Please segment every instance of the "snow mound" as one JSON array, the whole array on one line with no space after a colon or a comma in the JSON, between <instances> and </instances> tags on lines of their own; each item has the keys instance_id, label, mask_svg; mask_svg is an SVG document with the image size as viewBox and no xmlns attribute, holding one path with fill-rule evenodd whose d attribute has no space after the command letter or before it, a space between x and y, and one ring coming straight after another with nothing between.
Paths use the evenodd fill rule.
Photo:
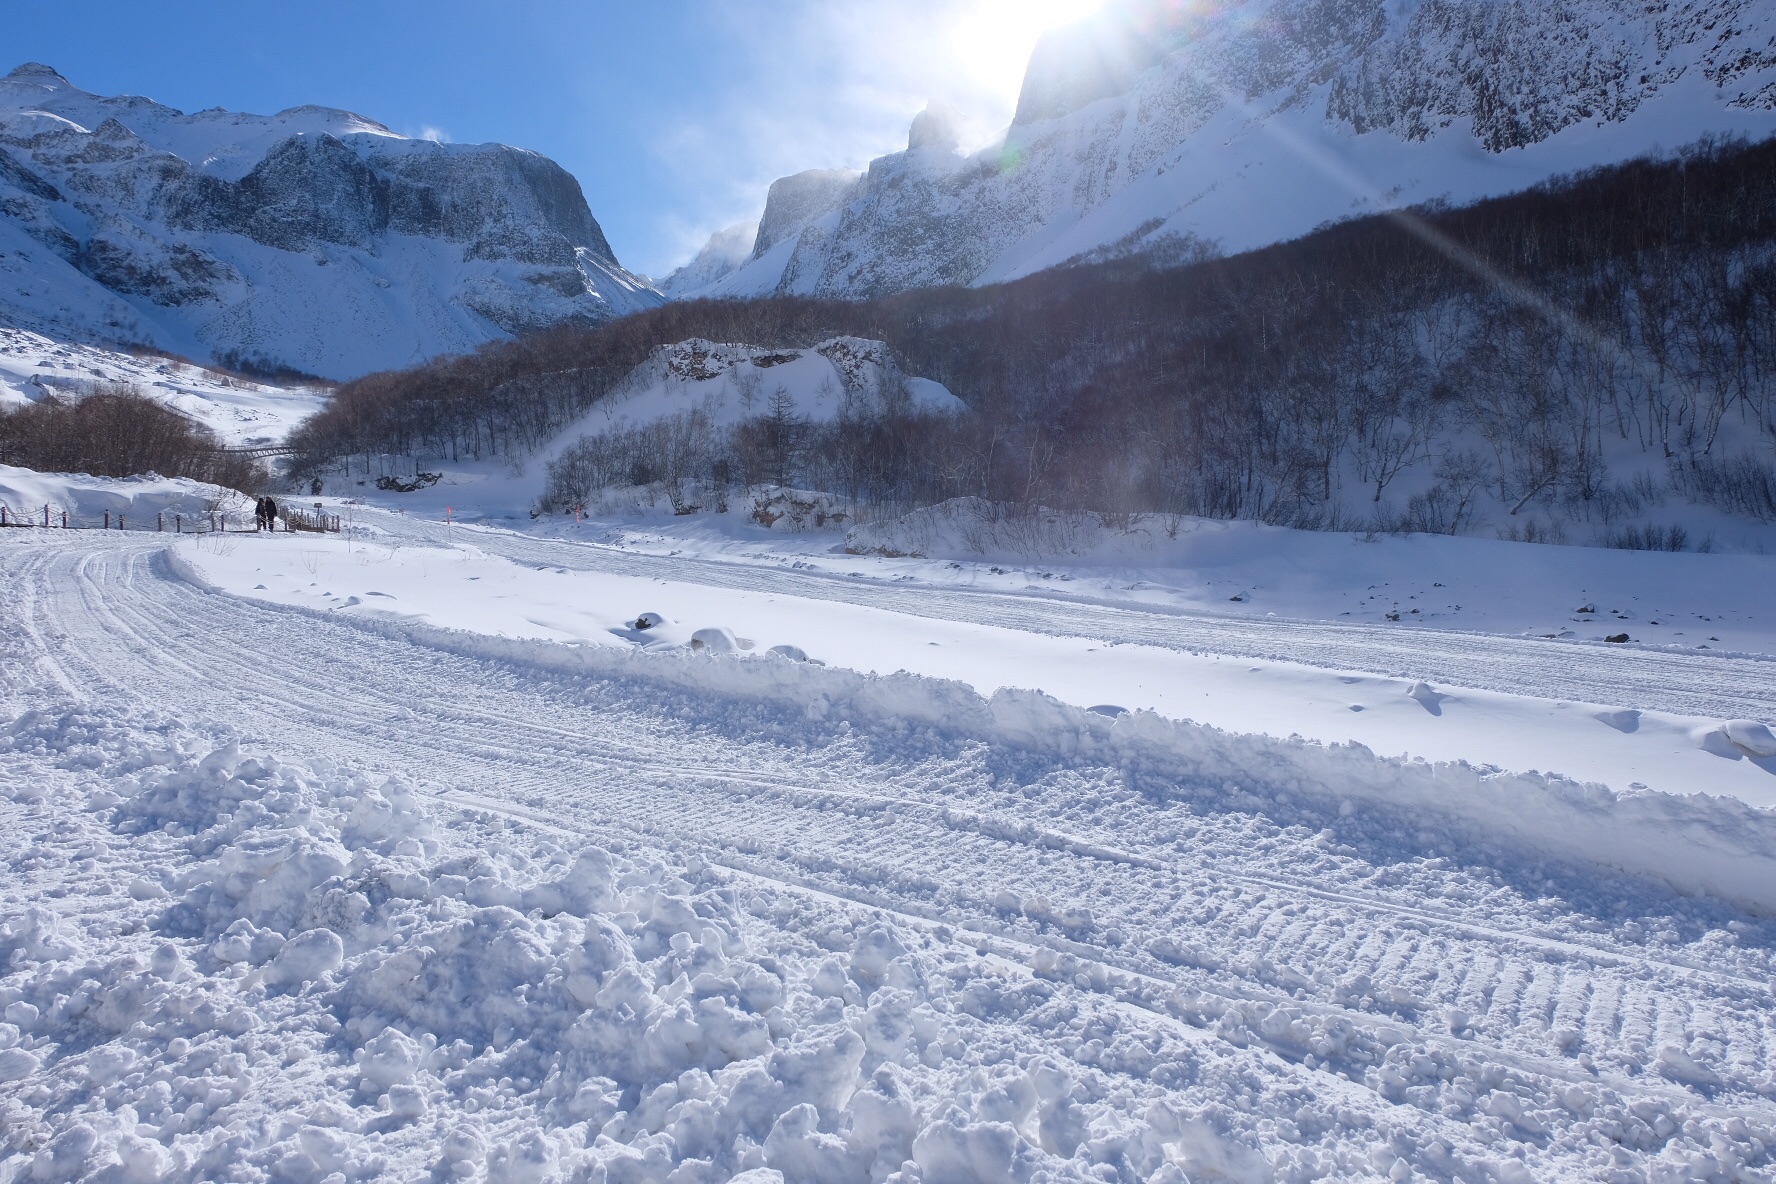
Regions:
<instances>
[{"instance_id":1,"label":"snow mound","mask_svg":"<svg viewBox=\"0 0 1776 1184\"><path fill-rule=\"evenodd\" d=\"M1776 736L1768 726L1755 721L1735 720L1724 723L1725 734L1736 747L1756 758L1776 758Z\"/></svg>"},{"instance_id":2,"label":"snow mound","mask_svg":"<svg viewBox=\"0 0 1776 1184\"><path fill-rule=\"evenodd\" d=\"M62 512L68 514L68 525L94 525L108 513L115 519L120 515L138 525L154 523L157 515L183 515L189 520L199 519L213 509L230 510L245 504L239 492L185 478L165 478L152 475L123 479L100 478L81 474L48 474L0 464L0 505L7 507L9 519L40 523L47 506L52 526L60 526Z\"/></svg>"}]
</instances>

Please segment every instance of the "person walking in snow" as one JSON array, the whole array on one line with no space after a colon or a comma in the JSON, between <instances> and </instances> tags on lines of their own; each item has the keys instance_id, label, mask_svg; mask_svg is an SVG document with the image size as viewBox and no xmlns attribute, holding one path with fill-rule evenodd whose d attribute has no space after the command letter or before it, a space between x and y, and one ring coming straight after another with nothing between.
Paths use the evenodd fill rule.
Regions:
<instances>
[{"instance_id":1,"label":"person walking in snow","mask_svg":"<svg viewBox=\"0 0 1776 1184\"><path fill-rule=\"evenodd\" d=\"M279 509L275 500L268 496L264 499L265 503L267 527L270 531L275 532Z\"/></svg>"},{"instance_id":2,"label":"person walking in snow","mask_svg":"<svg viewBox=\"0 0 1776 1184\"><path fill-rule=\"evenodd\" d=\"M265 505L266 499L263 495L255 500L255 531L261 531L265 529L266 521Z\"/></svg>"}]
</instances>

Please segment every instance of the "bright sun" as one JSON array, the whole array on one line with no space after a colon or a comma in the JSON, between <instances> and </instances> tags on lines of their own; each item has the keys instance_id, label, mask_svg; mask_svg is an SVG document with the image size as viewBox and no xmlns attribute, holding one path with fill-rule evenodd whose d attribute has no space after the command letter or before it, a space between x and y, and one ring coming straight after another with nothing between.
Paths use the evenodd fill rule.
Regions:
<instances>
[{"instance_id":1,"label":"bright sun","mask_svg":"<svg viewBox=\"0 0 1776 1184\"><path fill-rule=\"evenodd\" d=\"M1102 7L1104 0L976 0L961 13L951 32L952 49L980 87L1015 100L1030 56L1039 37L1050 29L1081 19Z\"/></svg>"}]
</instances>

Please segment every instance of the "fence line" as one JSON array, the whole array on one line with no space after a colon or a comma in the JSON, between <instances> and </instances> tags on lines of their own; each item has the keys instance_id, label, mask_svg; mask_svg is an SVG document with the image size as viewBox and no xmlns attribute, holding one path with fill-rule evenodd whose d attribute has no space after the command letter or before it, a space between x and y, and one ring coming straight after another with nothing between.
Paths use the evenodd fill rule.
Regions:
<instances>
[{"instance_id":1,"label":"fence line","mask_svg":"<svg viewBox=\"0 0 1776 1184\"><path fill-rule=\"evenodd\" d=\"M257 525L231 525L229 513L221 511L192 514L159 512L134 519L122 512L104 511L102 518L83 518L45 503L40 513L20 514L0 502L0 528L95 530L202 535L217 533L262 534ZM266 533L277 533L281 521L284 533L342 533L342 518L318 510L311 512L281 508L280 514Z\"/></svg>"}]
</instances>

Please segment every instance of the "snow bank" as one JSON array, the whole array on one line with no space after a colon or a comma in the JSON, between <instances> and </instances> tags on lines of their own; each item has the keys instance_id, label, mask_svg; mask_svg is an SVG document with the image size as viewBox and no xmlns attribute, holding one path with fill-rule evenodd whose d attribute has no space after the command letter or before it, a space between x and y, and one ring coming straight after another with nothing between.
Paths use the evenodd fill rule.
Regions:
<instances>
[{"instance_id":1,"label":"snow bank","mask_svg":"<svg viewBox=\"0 0 1776 1184\"><path fill-rule=\"evenodd\" d=\"M1063 703L1038 691L1003 689L986 698L962 682L900 674L882 676L797 662L768 651L752 657L709 645L704 652L577 646L486 636L394 621L354 618L351 625L469 657L517 663L564 674L637 679L686 690L725 695L800 711L809 721L923 729L1060 757L1116 765L1170 795L1219 797L1254 803L1300 794L1353 809L1375 809L1445 828L1464 845L1509 846L1566 861L1596 863L1663 879L1681 891L1714 894L1761 911L1776 912L1776 815L1731 798L1641 791L1620 792L1554 775L1500 772L1471 764L1382 758L1360 744L1330 744L1238 734L1140 711L1115 716ZM164 556L171 572L199 587L211 586L170 550Z\"/></svg>"},{"instance_id":2,"label":"snow bank","mask_svg":"<svg viewBox=\"0 0 1776 1184\"><path fill-rule=\"evenodd\" d=\"M0 503L5 505L11 518L40 522L46 505L49 509L52 525L60 525L60 515L66 511L71 527L76 521L89 526L108 514L151 525L157 514L182 514L194 520L213 509L236 510L245 506L245 498L239 492L185 478L167 478L151 475L122 479L103 478L82 474L52 474L0 464Z\"/></svg>"}]
</instances>

